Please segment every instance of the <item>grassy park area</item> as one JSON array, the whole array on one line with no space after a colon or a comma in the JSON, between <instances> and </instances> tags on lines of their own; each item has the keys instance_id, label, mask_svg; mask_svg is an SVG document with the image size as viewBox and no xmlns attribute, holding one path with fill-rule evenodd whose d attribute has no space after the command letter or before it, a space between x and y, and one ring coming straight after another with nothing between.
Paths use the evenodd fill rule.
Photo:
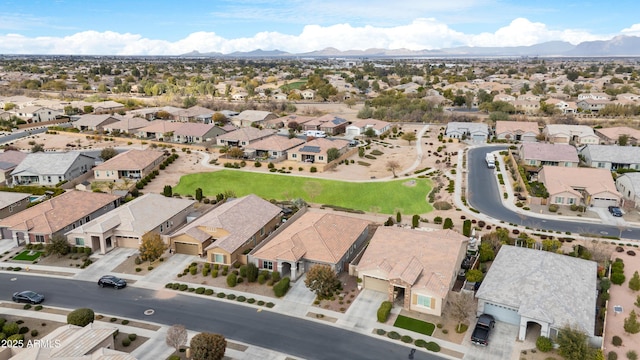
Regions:
<instances>
[{"instance_id":1,"label":"grassy park area","mask_svg":"<svg viewBox=\"0 0 640 360\"><path fill-rule=\"evenodd\" d=\"M432 187L430 180L426 179L408 179L383 182L351 182L272 174L265 174L226 170L222 171L192 174L182 176L178 185L173 188L173 192L183 195L195 194L195 188L202 188L204 196L213 197L217 194L232 190L238 197L253 193L266 199L289 200L301 198L310 203L325 204L366 211L389 214L399 211L404 214L423 214L432 210L432 206L427 202L426 198Z\"/></svg>"}]
</instances>

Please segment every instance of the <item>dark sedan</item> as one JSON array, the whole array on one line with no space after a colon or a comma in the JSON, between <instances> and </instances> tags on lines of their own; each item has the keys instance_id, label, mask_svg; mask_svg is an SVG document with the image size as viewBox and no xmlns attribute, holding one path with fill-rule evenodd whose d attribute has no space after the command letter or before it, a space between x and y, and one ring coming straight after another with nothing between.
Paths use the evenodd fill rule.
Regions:
<instances>
[{"instance_id":1,"label":"dark sedan","mask_svg":"<svg viewBox=\"0 0 640 360\"><path fill-rule=\"evenodd\" d=\"M116 289L121 289L125 287L126 287L126 282L125 280L112 275L106 275L101 277L98 281L98 285L101 287L112 287Z\"/></svg>"},{"instance_id":2,"label":"dark sedan","mask_svg":"<svg viewBox=\"0 0 640 360\"><path fill-rule=\"evenodd\" d=\"M623 215L623 214L620 208L616 206L609 206L608 209L611 214L615 217L622 217Z\"/></svg>"},{"instance_id":3,"label":"dark sedan","mask_svg":"<svg viewBox=\"0 0 640 360\"><path fill-rule=\"evenodd\" d=\"M13 294L12 299L14 302L18 302L34 304L39 304L43 302L45 298L44 295L37 293L33 291L23 291L21 292L17 292Z\"/></svg>"}]
</instances>

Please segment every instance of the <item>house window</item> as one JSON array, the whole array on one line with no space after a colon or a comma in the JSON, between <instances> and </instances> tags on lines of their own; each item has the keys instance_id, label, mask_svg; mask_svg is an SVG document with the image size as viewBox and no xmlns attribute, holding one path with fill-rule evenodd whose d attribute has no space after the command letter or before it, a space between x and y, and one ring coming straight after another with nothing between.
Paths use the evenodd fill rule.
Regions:
<instances>
[{"instance_id":1,"label":"house window","mask_svg":"<svg viewBox=\"0 0 640 360\"><path fill-rule=\"evenodd\" d=\"M532 160L534 159L530 160L529 161L529 165L535 165L536 164L536 160Z\"/></svg>"},{"instance_id":2,"label":"house window","mask_svg":"<svg viewBox=\"0 0 640 360\"><path fill-rule=\"evenodd\" d=\"M273 151L272 154L272 156L276 156L279 154L275 151Z\"/></svg>"},{"instance_id":3,"label":"house window","mask_svg":"<svg viewBox=\"0 0 640 360\"><path fill-rule=\"evenodd\" d=\"M557 204L564 204L564 197L555 197L555 201L553 201Z\"/></svg>"},{"instance_id":4,"label":"house window","mask_svg":"<svg viewBox=\"0 0 640 360\"><path fill-rule=\"evenodd\" d=\"M418 295L417 298L417 305L423 306L424 307L431 308L432 298L430 297L425 296L421 295Z\"/></svg>"},{"instance_id":5,"label":"house window","mask_svg":"<svg viewBox=\"0 0 640 360\"><path fill-rule=\"evenodd\" d=\"M323 156L320 156L318 157L321 162L323 160Z\"/></svg>"},{"instance_id":6,"label":"house window","mask_svg":"<svg viewBox=\"0 0 640 360\"><path fill-rule=\"evenodd\" d=\"M293 153L295 154L292 154L292 158L297 158L297 154Z\"/></svg>"},{"instance_id":7,"label":"house window","mask_svg":"<svg viewBox=\"0 0 640 360\"><path fill-rule=\"evenodd\" d=\"M265 228L263 228L265 227L261 228L260 232L260 236L264 236L265 232Z\"/></svg>"},{"instance_id":8,"label":"house window","mask_svg":"<svg viewBox=\"0 0 640 360\"><path fill-rule=\"evenodd\" d=\"M83 246L85 245L84 238L75 238L75 245L78 246Z\"/></svg>"},{"instance_id":9,"label":"house window","mask_svg":"<svg viewBox=\"0 0 640 360\"><path fill-rule=\"evenodd\" d=\"M44 235L35 235L35 242L44 243L45 240Z\"/></svg>"},{"instance_id":10,"label":"house window","mask_svg":"<svg viewBox=\"0 0 640 360\"><path fill-rule=\"evenodd\" d=\"M566 167L570 167L571 165L571 163L569 162L565 162L564 165Z\"/></svg>"},{"instance_id":11,"label":"house window","mask_svg":"<svg viewBox=\"0 0 640 360\"><path fill-rule=\"evenodd\" d=\"M599 168L604 168L605 166L605 164L601 162L599 162L597 166Z\"/></svg>"},{"instance_id":12,"label":"house window","mask_svg":"<svg viewBox=\"0 0 640 360\"><path fill-rule=\"evenodd\" d=\"M568 204L570 205L575 204L575 198L568 198L567 201Z\"/></svg>"},{"instance_id":13,"label":"house window","mask_svg":"<svg viewBox=\"0 0 640 360\"><path fill-rule=\"evenodd\" d=\"M263 269L273 270L273 262L271 261L263 261L262 266Z\"/></svg>"},{"instance_id":14,"label":"house window","mask_svg":"<svg viewBox=\"0 0 640 360\"><path fill-rule=\"evenodd\" d=\"M88 217L85 217L85 222L89 222L90 220L90 216L86 216Z\"/></svg>"},{"instance_id":15,"label":"house window","mask_svg":"<svg viewBox=\"0 0 640 360\"><path fill-rule=\"evenodd\" d=\"M214 254L214 262L217 263L224 263L225 257L223 254Z\"/></svg>"}]
</instances>

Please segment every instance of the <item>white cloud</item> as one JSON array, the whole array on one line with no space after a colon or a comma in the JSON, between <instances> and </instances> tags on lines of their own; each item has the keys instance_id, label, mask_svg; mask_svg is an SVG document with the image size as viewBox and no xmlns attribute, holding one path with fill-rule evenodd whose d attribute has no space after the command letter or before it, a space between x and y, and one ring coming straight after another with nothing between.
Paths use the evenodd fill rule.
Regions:
<instances>
[{"instance_id":1,"label":"white cloud","mask_svg":"<svg viewBox=\"0 0 640 360\"><path fill-rule=\"evenodd\" d=\"M509 46L530 45L553 40L567 41L576 44L583 41L608 39L614 35L601 36L577 29L554 30L539 22L532 22L524 18L515 19L510 24L491 33L467 34L454 30L447 25L432 18L419 18L406 25L387 27L361 26L355 27L347 23L328 26L306 25L299 35L290 35L277 32L259 32L252 36L232 39L224 38L212 32L195 32L183 39L172 42L164 40L146 38L136 34L112 32L83 31L66 37L40 37L30 38L15 34L0 35L0 53L29 54L142 55L177 55L193 51L230 53L236 51L249 51L257 49L270 50L277 49L293 53L302 53L332 47L342 50L363 50L371 48L397 49L404 48L413 50L436 49L457 46ZM640 23L622 31L628 34L640 34Z\"/></svg>"},{"instance_id":2,"label":"white cloud","mask_svg":"<svg viewBox=\"0 0 640 360\"><path fill-rule=\"evenodd\" d=\"M633 24L631 27L621 30L621 32L623 35L632 36L640 36L640 24Z\"/></svg>"}]
</instances>

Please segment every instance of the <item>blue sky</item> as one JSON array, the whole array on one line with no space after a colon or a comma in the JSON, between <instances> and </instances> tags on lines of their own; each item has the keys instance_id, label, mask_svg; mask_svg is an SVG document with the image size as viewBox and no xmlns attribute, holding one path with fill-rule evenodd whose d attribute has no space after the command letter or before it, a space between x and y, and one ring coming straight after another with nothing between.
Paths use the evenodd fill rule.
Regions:
<instances>
[{"instance_id":1,"label":"blue sky","mask_svg":"<svg viewBox=\"0 0 640 360\"><path fill-rule=\"evenodd\" d=\"M637 1L623 0L612 2L548 0L527 1L519 0L258 0L183 0L179 1L117 0L0 0L0 53L60 54L175 55L192 51L229 53L235 51L249 51L259 48L266 50L278 49L294 53L300 53L332 47L342 50L376 48L436 49L457 46L507 46L528 45L553 40L562 40L576 44L582 41L609 39L618 35L640 35L640 5Z\"/></svg>"}]
</instances>

